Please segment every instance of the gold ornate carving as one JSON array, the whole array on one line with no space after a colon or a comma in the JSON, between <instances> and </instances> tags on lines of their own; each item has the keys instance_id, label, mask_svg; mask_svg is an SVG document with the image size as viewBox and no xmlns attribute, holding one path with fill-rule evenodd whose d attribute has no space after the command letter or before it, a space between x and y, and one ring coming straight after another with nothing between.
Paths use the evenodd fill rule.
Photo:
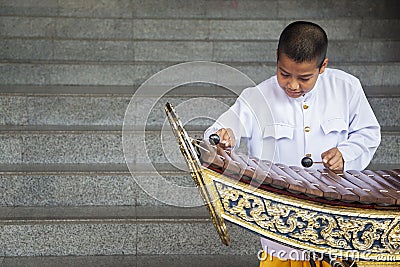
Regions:
<instances>
[{"instance_id":1,"label":"gold ornate carving","mask_svg":"<svg viewBox=\"0 0 400 267\"><path fill-rule=\"evenodd\" d=\"M333 214L322 210L316 210L305 206L296 206L284 201L279 201L279 198L274 199L240 189L238 184L234 187L218 181L214 181L226 216L234 221L240 221L243 226L253 229L259 229L264 236L271 237L283 242L305 249L313 249L317 248L326 252L334 252L343 255L350 252L363 254L362 258L379 260L379 256L391 256L396 260L400 260L399 250L400 242L400 230L399 217L387 216L363 216L348 212L337 212Z\"/></svg>"},{"instance_id":2,"label":"gold ornate carving","mask_svg":"<svg viewBox=\"0 0 400 267\"><path fill-rule=\"evenodd\" d=\"M391 229L388 233L388 238L387 236L388 243L393 253L400 253L400 218L397 218L393 223Z\"/></svg>"},{"instance_id":3,"label":"gold ornate carving","mask_svg":"<svg viewBox=\"0 0 400 267\"><path fill-rule=\"evenodd\" d=\"M346 220L342 216L337 218L339 228L343 234L347 242L352 244L355 249L362 251L372 249L375 242L379 241L385 229L389 229L389 226L392 220L379 221L375 220L367 219L356 219ZM383 244L387 245L384 241Z\"/></svg>"}]
</instances>

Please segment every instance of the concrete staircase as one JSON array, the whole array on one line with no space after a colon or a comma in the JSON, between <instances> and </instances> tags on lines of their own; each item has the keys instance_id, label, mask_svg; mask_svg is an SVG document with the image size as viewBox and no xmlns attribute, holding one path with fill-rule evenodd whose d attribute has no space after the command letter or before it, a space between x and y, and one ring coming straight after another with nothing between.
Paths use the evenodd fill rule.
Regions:
<instances>
[{"instance_id":1,"label":"concrete staircase","mask_svg":"<svg viewBox=\"0 0 400 267\"><path fill-rule=\"evenodd\" d=\"M153 74L177 63L196 60L221 62L238 69L258 83L275 72L275 51L280 30L291 21L299 19L311 20L321 24L327 31L330 42L329 54L330 66L342 69L359 77L372 106L382 126L383 140L370 167L388 169L400 166L400 37L399 0L323 1L293 1L287 0L251 1L154 1L123 0L117 1L102 1L2 0L0 7L0 266L218 266L257 266L257 253L261 246L257 236L235 226L228 225L232 241L230 248L221 244L204 207L195 204L201 202L191 179L178 165L184 162L173 139L163 143L159 141L165 118L162 108L167 100L176 106L195 97L211 97L229 106L236 97L212 85L194 84L179 87L155 102L154 97L133 99L139 118L148 112L148 108L155 104L146 123L146 137L150 162L140 155L144 152L138 149L132 177L126 165L122 143L122 127L126 109L138 87ZM173 198L190 200L190 208L172 206L149 195L142 189L141 181L157 181L159 174L168 182L189 188L183 191L165 192ZM199 136L211 121L203 118L189 122L187 126L193 136ZM198 118L194 109L184 116ZM134 134L142 135L140 122ZM155 188L155 192L163 193L164 187Z\"/></svg>"}]
</instances>

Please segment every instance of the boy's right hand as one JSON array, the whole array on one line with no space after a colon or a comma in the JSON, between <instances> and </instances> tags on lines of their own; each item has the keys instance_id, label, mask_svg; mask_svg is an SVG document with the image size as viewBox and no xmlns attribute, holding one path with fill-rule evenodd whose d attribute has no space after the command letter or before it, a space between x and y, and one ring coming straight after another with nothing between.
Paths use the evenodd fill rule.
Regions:
<instances>
[{"instance_id":1,"label":"boy's right hand","mask_svg":"<svg viewBox=\"0 0 400 267\"><path fill-rule=\"evenodd\" d=\"M236 143L232 128L220 128L216 133L220 138L220 145L226 148L230 148L234 147Z\"/></svg>"}]
</instances>

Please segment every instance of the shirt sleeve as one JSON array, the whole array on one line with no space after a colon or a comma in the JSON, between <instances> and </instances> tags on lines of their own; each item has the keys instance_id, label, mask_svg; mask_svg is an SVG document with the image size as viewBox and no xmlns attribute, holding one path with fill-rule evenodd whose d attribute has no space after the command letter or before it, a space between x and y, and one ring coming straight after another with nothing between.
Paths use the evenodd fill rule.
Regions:
<instances>
[{"instance_id":1,"label":"shirt sleeve","mask_svg":"<svg viewBox=\"0 0 400 267\"><path fill-rule=\"evenodd\" d=\"M381 141L380 126L370 106L359 81L357 81L355 93L349 102L350 116L349 120L348 137L346 141L342 142L338 145L338 148L342 154L344 161L344 170L361 170L366 168L370 162Z\"/></svg>"},{"instance_id":2,"label":"shirt sleeve","mask_svg":"<svg viewBox=\"0 0 400 267\"><path fill-rule=\"evenodd\" d=\"M207 129L204 134L204 139L208 140L209 136L217 131L222 128L231 128L233 131L235 139L235 148L239 148L241 138L249 138L251 135L252 124L253 118L251 110L249 106L248 98L246 96L246 89L238 98L232 106L216 120L214 124Z\"/></svg>"}]
</instances>

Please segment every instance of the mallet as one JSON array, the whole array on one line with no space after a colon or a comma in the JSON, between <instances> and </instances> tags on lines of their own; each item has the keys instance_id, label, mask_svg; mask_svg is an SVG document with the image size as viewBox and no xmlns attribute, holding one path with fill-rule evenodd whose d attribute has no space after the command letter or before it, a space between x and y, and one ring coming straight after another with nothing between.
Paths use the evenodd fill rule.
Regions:
<instances>
[{"instance_id":1,"label":"mallet","mask_svg":"<svg viewBox=\"0 0 400 267\"><path fill-rule=\"evenodd\" d=\"M304 157L301 161L302 166L306 168L310 167L315 163L324 163L322 162L314 162L311 158L306 156L307 157Z\"/></svg>"}]
</instances>

